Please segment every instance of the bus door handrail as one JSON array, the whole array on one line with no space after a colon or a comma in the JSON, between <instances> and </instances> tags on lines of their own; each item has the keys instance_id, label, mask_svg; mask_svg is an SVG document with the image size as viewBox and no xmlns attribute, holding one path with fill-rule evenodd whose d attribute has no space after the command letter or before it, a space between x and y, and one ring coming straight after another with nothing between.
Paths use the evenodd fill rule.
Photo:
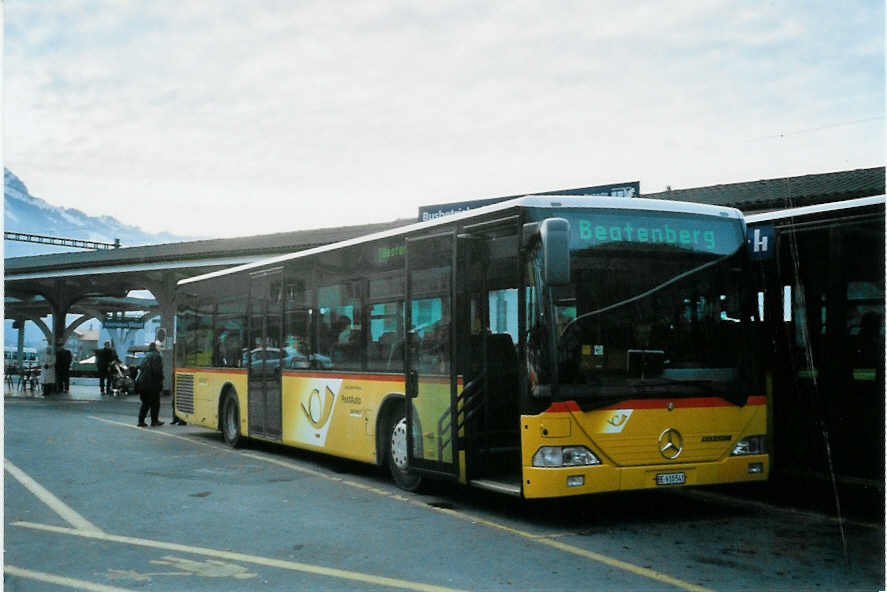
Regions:
<instances>
[{"instance_id":1,"label":"bus door handrail","mask_svg":"<svg viewBox=\"0 0 887 592\"><path fill-rule=\"evenodd\" d=\"M452 442L454 435L458 435L464 428L472 417L483 408L486 402L483 389L479 387L484 381L485 373L481 373L478 377L468 383L457 396L455 402L458 413L455 428L453 427L451 417L451 409L445 410L438 421L438 433L440 437L438 443L438 458L442 458L443 450ZM445 432L449 435L444 437Z\"/></svg>"}]
</instances>

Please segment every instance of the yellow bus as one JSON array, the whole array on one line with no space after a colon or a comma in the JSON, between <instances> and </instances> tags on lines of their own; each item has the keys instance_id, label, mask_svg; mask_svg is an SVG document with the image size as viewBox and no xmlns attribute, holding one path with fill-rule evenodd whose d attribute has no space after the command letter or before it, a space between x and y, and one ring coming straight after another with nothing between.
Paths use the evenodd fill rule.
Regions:
<instances>
[{"instance_id":1,"label":"yellow bus","mask_svg":"<svg viewBox=\"0 0 887 592\"><path fill-rule=\"evenodd\" d=\"M654 200L596 197L529 196L388 231L183 280L177 286L175 401L177 413L190 423L219 431L231 447L251 438L387 466L399 487L414 491L427 478L447 479L524 498L543 498L632 489L663 488L767 480L770 468L766 437L768 400L756 356L760 319L747 276L748 260L743 214L730 208Z\"/></svg>"}]
</instances>

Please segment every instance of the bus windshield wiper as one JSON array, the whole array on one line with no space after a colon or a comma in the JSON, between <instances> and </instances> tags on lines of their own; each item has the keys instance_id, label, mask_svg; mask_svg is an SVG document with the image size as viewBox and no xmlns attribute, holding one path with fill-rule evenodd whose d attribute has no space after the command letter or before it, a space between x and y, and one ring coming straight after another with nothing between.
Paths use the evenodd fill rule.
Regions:
<instances>
[{"instance_id":1,"label":"bus windshield wiper","mask_svg":"<svg viewBox=\"0 0 887 592\"><path fill-rule=\"evenodd\" d=\"M736 253L730 253L703 264L671 278L654 287L643 292L596 310L590 311L580 315L570 321L562 330L561 335L565 335L569 329L579 321L586 318L599 315L603 313L626 305L641 299L670 285L715 265L733 256Z\"/></svg>"}]
</instances>

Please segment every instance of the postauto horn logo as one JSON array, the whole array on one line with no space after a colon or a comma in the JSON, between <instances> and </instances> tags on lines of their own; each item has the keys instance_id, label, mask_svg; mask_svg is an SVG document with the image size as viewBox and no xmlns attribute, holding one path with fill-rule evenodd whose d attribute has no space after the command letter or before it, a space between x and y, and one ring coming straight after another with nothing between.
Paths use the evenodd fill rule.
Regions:
<instances>
[{"instance_id":1,"label":"postauto horn logo","mask_svg":"<svg viewBox=\"0 0 887 592\"><path fill-rule=\"evenodd\" d=\"M324 394L322 397L319 389L313 389L308 398L307 407L304 401L300 404L308 420L315 429L319 429L323 427L329 419L332 409L335 396L329 386L324 386Z\"/></svg>"}]
</instances>

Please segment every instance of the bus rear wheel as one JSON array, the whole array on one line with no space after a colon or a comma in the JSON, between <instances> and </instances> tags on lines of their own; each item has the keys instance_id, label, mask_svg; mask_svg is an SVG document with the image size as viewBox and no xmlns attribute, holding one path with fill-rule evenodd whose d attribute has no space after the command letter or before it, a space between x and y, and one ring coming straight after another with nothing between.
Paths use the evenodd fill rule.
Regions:
<instances>
[{"instance_id":1,"label":"bus rear wheel","mask_svg":"<svg viewBox=\"0 0 887 592\"><path fill-rule=\"evenodd\" d=\"M239 405L236 397L233 393L227 392L222 404L222 410L221 425L223 438L226 444L234 448L240 447L242 440L242 436L240 430Z\"/></svg>"},{"instance_id":2,"label":"bus rear wheel","mask_svg":"<svg viewBox=\"0 0 887 592\"><path fill-rule=\"evenodd\" d=\"M407 450L407 425L405 417L402 413L393 415L388 427L387 463L391 474L398 487L407 491L414 492L422 486L422 477L409 469Z\"/></svg>"}]
</instances>

